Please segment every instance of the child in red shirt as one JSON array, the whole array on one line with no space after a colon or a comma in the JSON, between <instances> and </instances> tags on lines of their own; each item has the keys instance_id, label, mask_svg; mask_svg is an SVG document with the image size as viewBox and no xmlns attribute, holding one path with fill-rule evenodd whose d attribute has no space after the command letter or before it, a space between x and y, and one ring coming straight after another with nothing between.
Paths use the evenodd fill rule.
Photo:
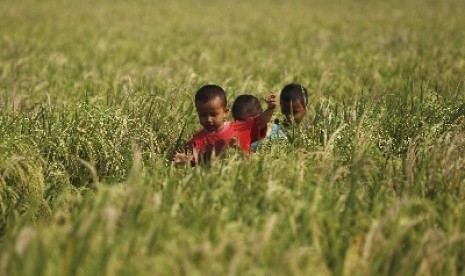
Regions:
<instances>
[{"instance_id":1,"label":"child in red shirt","mask_svg":"<svg viewBox=\"0 0 465 276\"><path fill-rule=\"evenodd\" d=\"M232 106L232 115L235 121L235 123L240 124L240 122L250 122L252 117L256 117L263 113L262 107L258 98L252 95L244 94L238 96L235 100ZM276 139L274 138L284 139L286 138L284 134L280 129L278 124L276 122L272 122L270 131L265 128L260 129L256 127L252 127L252 130L258 130L260 140L257 139L256 141L250 140L251 144L247 149L249 151L256 152L259 145L262 139ZM243 139L244 143L249 141Z\"/></svg>"},{"instance_id":2,"label":"child in red shirt","mask_svg":"<svg viewBox=\"0 0 465 276\"><path fill-rule=\"evenodd\" d=\"M222 88L216 85L207 85L202 87L196 92L195 99L195 104L200 123L203 129L195 134L191 140L187 143L187 149L192 151L192 156L186 152L182 153L176 153L173 159L174 163L179 164L190 162L194 165L199 163L208 161L211 157L213 153L217 156L221 155L226 148L239 145L244 152L250 153L250 143L261 138L260 130L264 130L266 134L266 127L271 118L276 105L274 94L267 100L268 108L259 116L251 118L244 122L224 122L228 112L226 94Z\"/></svg>"},{"instance_id":3,"label":"child in red shirt","mask_svg":"<svg viewBox=\"0 0 465 276\"><path fill-rule=\"evenodd\" d=\"M256 124L258 120L254 120L254 117L256 117L263 113L262 107L258 98L252 95L244 94L238 96L235 100L232 106L232 115L235 121L235 125L242 126L237 128L251 129L250 135L247 135L247 131L240 131L243 137L240 141L245 144L241 147L248 152L255 151L254 144L259 142L258 140L265 138L267 133L267 128L261 128ZM250 139L253 138L258 138L259 139ZM246 126L250 126L249 128Z\"/></svg>"}]
</instances>

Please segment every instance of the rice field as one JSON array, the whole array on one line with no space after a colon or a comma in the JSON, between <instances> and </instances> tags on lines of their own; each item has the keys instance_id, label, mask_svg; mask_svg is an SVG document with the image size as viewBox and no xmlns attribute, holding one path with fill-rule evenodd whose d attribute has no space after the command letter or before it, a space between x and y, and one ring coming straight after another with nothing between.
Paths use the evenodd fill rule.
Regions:
<instances>
[{"instance_id":1,"label":"rice field","mask_svg":"<svg viewBox=\"0 0 465 276\"><path fill-rule=\"evenodd\" d=\"M420 275L465 275L465 46L465 2L459 0L425 1L296 0L287 2L274 0L235 1L81 0L3 0L0 5L0 275ZM193 105L193 95L200 86L212 82L225 88L230 105L236 96L245 93L263 97L291 82L302 82L309 91L308 119L312 124L292 130L288 142L266 143L247 160L235 152L206 166L177 168L170 163L171 157L200 127ZM283 118L278 109L274 117Z\"/></svg>"}]
</instances>

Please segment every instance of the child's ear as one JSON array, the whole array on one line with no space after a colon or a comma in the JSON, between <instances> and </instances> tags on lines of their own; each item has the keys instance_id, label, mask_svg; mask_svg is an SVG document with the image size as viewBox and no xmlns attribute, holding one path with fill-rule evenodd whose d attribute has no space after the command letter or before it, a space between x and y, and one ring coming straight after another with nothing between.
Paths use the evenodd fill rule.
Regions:
<instances>
[{"instance_id":1,"label":"child's ear","mask_svg":"<svg viewBox=\"0 0 465 276\"><path fill-rule=\"evenodd\" d=\"M228 114L229 113L229 109L230 108L226 107L224 109L225 114Z\"/></svg>"}]
</instances>

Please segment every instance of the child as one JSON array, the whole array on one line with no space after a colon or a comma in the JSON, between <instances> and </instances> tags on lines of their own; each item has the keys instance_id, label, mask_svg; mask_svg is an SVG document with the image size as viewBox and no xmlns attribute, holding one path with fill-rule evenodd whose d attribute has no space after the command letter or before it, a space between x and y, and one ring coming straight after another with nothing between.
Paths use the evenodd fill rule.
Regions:
<instances>
[{"instance_id":1,"label":"child","mask_svg":"<svg viewBox=\"0 0 465 276\"><path fill-rule=\"evenodd\" d=\"M258 99L252 95L244 94L238 96L235 100L232 106L232 115L235 121L246 121L250 117L254 117L260 115L263 111L262 107Z\"/></svg>"},{"instance_id":2,"label":"child","mask_svg":"<svg viewBox=\"0 0 465 276\"><path fill-rule=\"evenodd\" d=\"M292 123L299 124L301 123L306 113L307 104L308 100L308 94L306 88L300 84L296 83L292 83L283 87L281 91L280 98L280 104L281 112L285 117L284 125L287 126L291 125Z\"/></svg>"},{"instance_id":3,"label":"child","mask_svg":"<svg viewBox=\"0 0 465 276\"><path fill-rule=\"evenodd\" d=\"M258 116L263 113L262 107L259 101L255 96L251 95L243 94L245 95L239 95L235 100L232 107L232 113L233 117L236 122L241 121L245 121L249 118ZM265 137L265 139L271 139L277 137L281 138L285 138L285 134L279 129L279 125L275 121L271 126L271 130L267 134L264 128L260 134L260 137ZM256 151L259 145L260 141L252 142L251 147L252 152Z\"/></svg>"},{"instance_id":4,"label":"child","mask_svg":"<svg viewBox=\"0 0 465 276\"><path fill-rule=\"evenodd\" d=\"M190 161L192 165L208 161L213 153L218 157L227 147L237 146L237 141L243 152L250 153L250 144L255 141L261 138L261 134L266 127L271 118L276 105L274 95L268 102L268 109L258 116L250 118L242 122L229 122L224 120L228 113L226 93L222 88L216 85L205 85L198 90L195 95L195 105L198 116L203 129L196 133L193 137L187 144L187 148L193 150L193 155L185 153L176 153L173 159L174 163L179 164L185 163Z\"/></svg>"}]
</instances>

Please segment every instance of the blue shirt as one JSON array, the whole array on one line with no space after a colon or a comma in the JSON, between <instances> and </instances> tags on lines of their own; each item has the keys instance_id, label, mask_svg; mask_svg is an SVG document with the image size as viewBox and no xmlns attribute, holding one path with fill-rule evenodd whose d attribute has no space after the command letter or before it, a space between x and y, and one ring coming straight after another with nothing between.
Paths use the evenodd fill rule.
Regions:
<instances>
[{"instance_id":1,"label":"blue shirt","mask_svg":"<svg viewBox=\"0 0 465 276\"><path fill-rule=\"evenodd\" d=\"M266 140L281 139L287 139L286 135L285 134L281 129L281 127L280 125L276 123L272 123L271 126L270 130L267 134L264 139ZM260 143L260 141L256 141L251 144L251 148L252 152L256 152Z\"/></svg>"}]
</instances>

